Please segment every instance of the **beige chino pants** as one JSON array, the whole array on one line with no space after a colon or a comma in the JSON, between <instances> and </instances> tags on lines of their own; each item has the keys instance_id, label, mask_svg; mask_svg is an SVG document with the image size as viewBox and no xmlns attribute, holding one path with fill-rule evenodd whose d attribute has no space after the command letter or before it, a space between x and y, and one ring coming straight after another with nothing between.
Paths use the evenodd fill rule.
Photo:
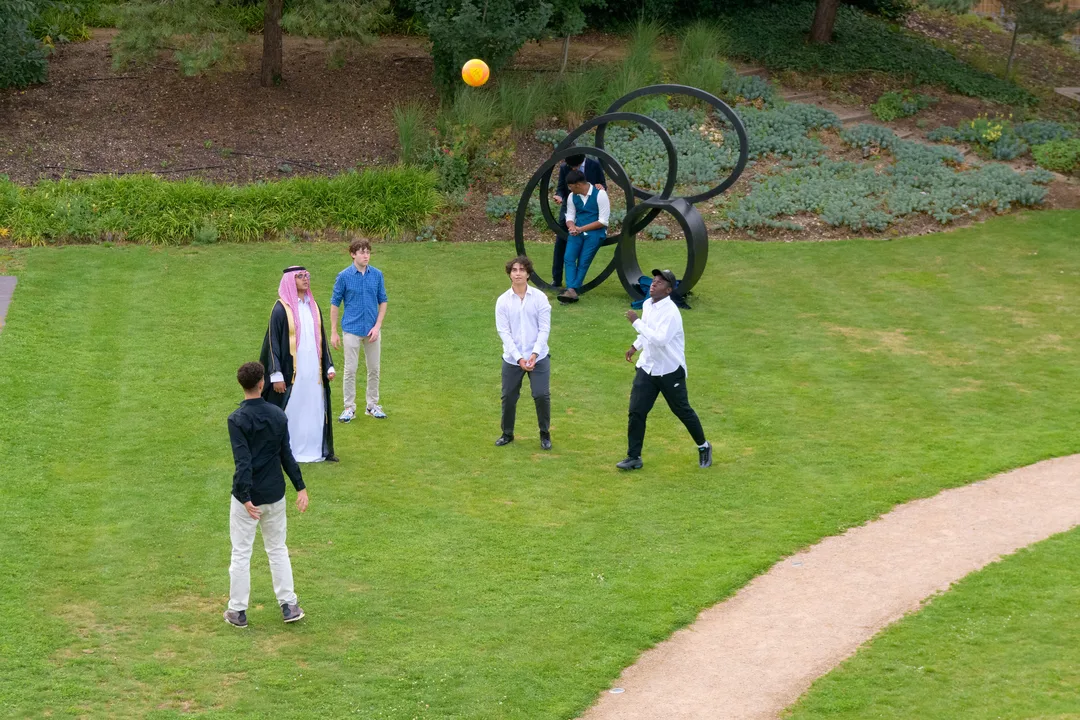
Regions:
<instances>
[{"instance_id":1,"label":"beige chino pants","mask_svg":"<svg viewBox=\"0 0 1080 720\"><path fill-rule=\"evenodd\" d=\"M365 336L343 333L343 343L345 362L343 378L343 388L344 408L356 411L356 378L360 347L363 346L367 373L366 396L366 409L379 403L380 362L382 332L377 340L371 341Z\"/></svg>"},{"instance_id":2,"label":"beige chino pants","mask_svg":"<svg viewBox=\"0 0 1080 720\"><path fill-rule=\"evenodd\" d=\"M245 610L249 607L250 584L250 562L257 528L261 528L265 550L268 557L275 595L279 606L283 604L296 605L297 597L294 591L292 569L286 542L287 529L285 497L275 503L258 506L262 516L257 520L249 515L244 505L234 497L230 497L230 532L232 547L230 567L230 597L228 608L235 611Z\"/></svg>"}]
</instances>

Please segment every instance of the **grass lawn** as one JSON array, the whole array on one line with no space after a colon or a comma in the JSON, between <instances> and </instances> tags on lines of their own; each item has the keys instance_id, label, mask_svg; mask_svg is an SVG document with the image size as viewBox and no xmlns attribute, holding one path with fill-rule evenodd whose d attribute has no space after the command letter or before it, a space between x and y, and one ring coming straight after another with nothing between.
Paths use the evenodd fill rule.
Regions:
<instances>
[{"instance_id":1,"label":"grass lawn","mask_svg":"<svg viewBox=\"0 0 1080 720\"><path fill-rule=\"evenodd\" d=\"M517 443L497 449L500 347L493 325L494 298L508 285L502 269L510 243L379 245L372 262L385 271L391 303L385 329L382 399L390 417L335 427L340 465L307 467L312 506L302 517L290 506L290 550L306 620L286 628L273 601L265 556L255 543L250 629L238 632L221 621L228 586L228 503L232 466L224 419L240 400L234 368L257 355L281 268L298 261L313 270L313 289L326 304L334 274L349 261L341 246L298 244L172 248L67 247L9 251L20 282L0 340L0 597L5 617L0 642L0 716L173 716L192 710L210 717L567 718L584 708L636 655L794 550L871 518L900 502L1080 448L1072 419L1080 409L1080 244L1080 212L1013 215L954 233L899 240L793 244L714 243L709 267L686 314L690 396L716 449L713 469L700 471L692 442L662 404L653 413L641 472L619 475L632 370L621 357L634 335L622 315L627 303L614 279L573 308L553 308L553 452L540 452L530 402L521 401ZM681 266L681 242L648 243L641 264Z\"/></svg>"},{"instance_id":2,"label":"grass lawn","mask_svg":"<svg viewBox=\"0 0 1080 720\"><path fill-rule=\"evenodd\" d=\"M912 718L1080 718L1080 587L1076 582L1076 568L1080 558L1080 531L1073 530L1040 543L966 578L920 611L888 629L843 666L818 681L790 714L791 720L882 718L900 720Z\"/></svg>"}]
</instances>

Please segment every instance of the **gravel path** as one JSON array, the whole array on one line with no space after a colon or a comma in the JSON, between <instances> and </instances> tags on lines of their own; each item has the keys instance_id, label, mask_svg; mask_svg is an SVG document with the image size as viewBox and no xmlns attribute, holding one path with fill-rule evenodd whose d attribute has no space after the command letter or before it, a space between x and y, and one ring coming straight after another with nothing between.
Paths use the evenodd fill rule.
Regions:
<instances>
[{"instance_id":1,"label":"gravel path","mask_svg":"<svg viewBox=\"0 0 1080 720\"><path fill-rule=\"evenodd\" d=\"M605 692L583 718L587 720L684 719L774 719L812 684L889 624L920 607L921 602L1004 555L1080 524L1080 454L1043 462L899 506L877 520L822 542L773 566L730 599L702 612L693 624L647 652L614 683L623 693Z\"/></svg>"}]
</instances>

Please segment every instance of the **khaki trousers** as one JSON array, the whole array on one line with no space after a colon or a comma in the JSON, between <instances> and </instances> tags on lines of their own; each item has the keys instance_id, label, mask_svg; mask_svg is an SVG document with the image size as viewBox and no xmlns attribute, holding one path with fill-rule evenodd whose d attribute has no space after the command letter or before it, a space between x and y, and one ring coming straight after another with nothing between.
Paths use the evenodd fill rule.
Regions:
<instances>
[{"instance_id":1,"label":"khaki trousers","mask_svg":"<svg viewBox=\"0 0 1080 720\"><path fill-rule=\"evenodd\" d=\"M345 364L343 379L343 388L344 408L356 411L356 377L360 347L363 346L367 372L366 395L366 408L379 403L380 362L382 333L380 332L378 340L371 341L365 336L343 333L343 341Z\"/></svg>"},{"instance_id":2,"label":"khaki trousers","mask_svg":"<svg viewBox=\"0 0 1080 720\"><path fill-rule=\"evenodd\" d=\"M256 530L261 527L265 551L268 557L275 595L279 606L283 604L296 605L297 597L294 591L292 570L286 542L286 498L275 503L258 506L261 511L261 518L256 520L249 515L244 505L231 496L230 515L230 533L232 544L231 560L229 569L230 579L230 597L228 608L235 611L245 610L249 607L250 584L250 562Z\"/></svg>"}]
</instances>

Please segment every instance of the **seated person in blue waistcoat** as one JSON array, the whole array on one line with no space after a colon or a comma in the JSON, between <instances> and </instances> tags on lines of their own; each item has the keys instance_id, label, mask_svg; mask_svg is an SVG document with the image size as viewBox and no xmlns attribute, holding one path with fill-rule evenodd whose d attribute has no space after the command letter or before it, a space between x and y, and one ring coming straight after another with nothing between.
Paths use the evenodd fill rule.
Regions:
<instances>
[{"instance_id":1,"label":"seated person in blue waistcoat","mask_svg":"<svg viewBox=\"0 0 1080 720\"><path fill-rule=\"evenodd\" d=\"M610 213L609 199L605 190L595 188L580 171L574 170L567 174L567 185L572 193L566 205L566 222L569 234L564 259L567 289L557 297L562 302L576 302L590 265L597 252L605 240Z\"/></svg>"},{"instance_id":2,"label":"seated person in blue waistcoat","mask_svg":"<svg viewBox=\"0 0 1080 720\"><path fill-rule=\"evenodd\" d=\"M567 173L576 170L582 172L588 181L598 189L606 189L606 178L601 165L595 158L588 158L583 154L568 156L560 165L556 193L554 197L555 202L560 205L558 219L559 225L566 230L566 209L565 200L571 195L566 182ZM566 247L566 239L556 235L552 266L552 285L557 288L562 286L564 259Z\"/></svg>"}]
</instances>

